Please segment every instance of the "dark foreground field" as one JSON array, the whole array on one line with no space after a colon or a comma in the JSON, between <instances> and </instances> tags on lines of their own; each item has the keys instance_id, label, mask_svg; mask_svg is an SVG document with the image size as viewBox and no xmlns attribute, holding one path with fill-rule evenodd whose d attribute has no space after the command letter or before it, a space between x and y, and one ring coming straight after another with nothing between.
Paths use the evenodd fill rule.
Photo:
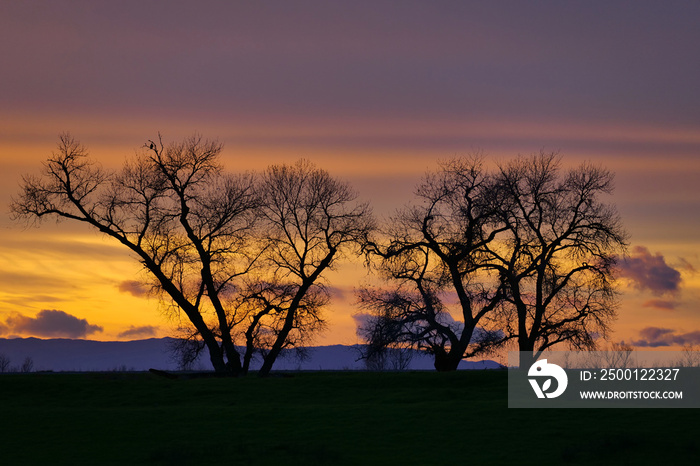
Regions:
<instances>
[{"instance_id":1,"label":"dark foreground field","mask_svg":"<svg viewBox=\"0 0 700 466\"><path fill-rule=\"evenodd\" d=\"M662 410L516 410L507 408L506 371L464 371L457 373L304 373L264 378L170 380L150 374L12 374L0 376L0 465L46 464L165 464L376 465L601 464L698 464L698 410Z\"/></svg>"}]
</instances>

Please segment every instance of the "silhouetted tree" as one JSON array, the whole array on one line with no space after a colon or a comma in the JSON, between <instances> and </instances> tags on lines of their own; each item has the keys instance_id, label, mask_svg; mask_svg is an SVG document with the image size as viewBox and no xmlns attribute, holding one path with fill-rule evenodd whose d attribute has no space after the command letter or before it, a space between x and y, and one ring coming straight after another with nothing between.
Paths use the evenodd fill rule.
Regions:
<instances>
[{"instance_id":1,"label":"silhouetted tree","mask_svg":"<svg viewBox=\"0 0 700 466\"><path fill-rule=\"evenodd\" d=\"M174 339L170 342L169 347L172 359L177 364L178 370L187 371L193 370L197 361L206 347L196 331L193 332L188 328L179 330L187 335Z\"/></svg>"},{"instance_id":2,"label":"silhouetted tree","mask_svg":"<svg viewBox=\"0 0 700 466\"><path fill-rule=\"evenodd\" d=\"M182 347L186 359L201 342L208 350L212 365L217 372L236 374L247 371L252 352L262 346L266 352L261 373L267 375L282 347L295 345L322 323L319 312L326 300L325 292L320 280L322 274L350 244L357 243L371 225L366 205L352 205L355 196L347 185L306 163L289 166L274 166L257 179L251 174L232 175L224 173L218 160L222 144L195 136L176 144L164 145L161 139L149 142L119 173L106 172L89 159L87 150L70 135L62 135L56 152L46 162L42 177L24 177L22 194L11 203L15 217L32 220L51 216L85 223L120 242L135 254L153 279L153 285L174 312L185 314L193 328ZM242 338L246 342L243 356L235 342Z\"/></svg>"},{"instance_id":3,"label":"silhouetted tree","mask_svg":"<svg viewBox=\"0 0 700 466\"><path fill-rule=\"evenodd\" d=\"M440 371L454 371L463 358L473 356L500 339L499 332L477 328L485 315L495 310L503 301L505 289L485 265L484 250L506 228L497 222L498 207L493 194L494 179L484 169L480 157L455 159L442 164L438 172L427 176L417 189L419 204L405 210L392 219L383 235L387 239L384 244L369 241L367 248L371 264L390 285L386 288L364 287L358 293L360 305L371 314L358 331L368 344L369 356L385 347L408 346L426 350L435 356L435 368Z\"/></svg>"},{"instance_id":4,"label":"silhouetted tree","mask_svg":"<svg viewBox=\"0 0 700 466\"><path fill-rule=\"evenodd\" d=\"M499 222L506 230L501 232L499 241L485 245L486 260L500 275L508 305L500 308L503 312L496 318L508 335L517 339L520 352L531 352L534 358L542 351L560 342L577 349L591 349L595 347L595 336L606 337L610 321L615 317L616 296L614 283L616 259L626 250L627 237L615 207L603 202L600 196L613 193L613 174L605 169L586 163L562 173L560 157L555 154L540 153L529 157L520 157L500 166L496 181L496 187Z\"/></svg>"},{"instance_id":5,"label":"silhouetted tree","mask_svg":"<svg viewBox=\"0 0 700 466\"><path fill-rule=\"evenodd\" d=\"M33 358L28 356L29 357L26 357L19 369L20 372L24 373L28 373L33 371L34 369L34 362Z\"/></svg>"},{"instance_id":6,"label":"silhouetted tree","mask_svg":"<svg viewBox=\"0 0 700 466\"><path fill-rule=\"evenodd\" d=\"M372 345L359 346L357 349L360 356L358 360L364 360L365 366L368 370L375 371L384 371L388 370L395 371L400 371L408 369L415 353L415 351L412 347L400 344L396 342L389 342L385 345L378 345L375 340Z\"/></svg>"},{"instance_id":7,"label":"silhouetted tree","mask_svg":"<svg viewBox=\"0 0 700 466\"><path fill-rule=\"evenodd\" d=\"M392 226L385 234L389 241L383 246L370 242L367 247L374 266L391 285L385 288L365 288L359 291L359 303L370 311L370 318L358 329L372 352L391 345L405 345L426 349L435 355L435 367L439 370L454 370L461 359L490 349L511 339L517 340L519 349L534 355L561 342L576 348L593 348L596 335L606 337L609 322L615 317L614 268L617 256L626 248L626 236L614 207L601 201L601 195L612 193L612 173L587 163L562 175L559 159L555 154L540 154L530 157L520 157L488 172L478 158L456 159L443 164L437 174L429 175L416 191L421 204L403 212L391 222Z\"/></svg>"},{"instance_id":8,"label":"silhouetted tree","mask_svg":"<svg viewBox=\"0 0 700 466\"><path fill-rule=\"evenodd\" d=\"M261 279L250 283L239 293L236 308L237 319L250 323L244 333L245 349L242 367L247 371L253 358L257 354L261 356L263 361L270 359L270 368L277 356L270 356L271 350L277 340L281 338L280 331L289 312L295 312L293 329L282 343L282 348L294 348L302 352L303 345L309 342L312 334L324 328L325 324L321 311L330 299L322 286L309 290L305 296L301 298L295 309L291 308L297 295L299 287L293 283L268 282ZM265 376L268 372L260 374Z\"/></svg>"},{"instance_id":9,"label":"silhouetted tree","mask_svg":"<svg viewBox=\"0 0 700 466\"><path fill-rule=\"evenodd\" d=\"M0 373L8 372L10 371L10 367L11 361L5 354L0 354Z\"/></svg>"},{"instance_id":10,"label":"silhouetted tree","mask_svg":"<svg viewBox=\"0 0 700 466\"><path fill-rule=\"evenodd\" d=\"M174 309L185 314L208 348L212 365L216 371L238 373L241 369L240 357L232 339L230 322L221 298L234 288L236 280L255 264L256 252L250 245L250 238L256 217L253 212L260 204L250 175L225 175L217 159L223 147L218 143L195 136L176 144L150 143L118 173L106 172L89 159L87 149L68 134L61 136L58 148L44 165L42 177L25 177L21 196L13 201L12 210L17 217L39 219L50 216L82 222L115 239L133 252L153 278L155 288L172 303Z\"/></svg>"},{"instance_id":11,"label":"silhouetted tree","mask_svg":"<svg viewBox=\"0 0 700 466\"><path fill-rule=\"evenodd\" d=\"M304 342L310 331L324 324L319 312L328 300L327 290L322 282L324 273L331 269L342 255L359 248L374 225L367 205L356 201L357 195L348 184L332 177L326 172L305 161L301 161L294 165L279 165L270 167L263 175L261 183L262 208L261 213L265 227L263 238L265 244L264 265L265 277L254 286L247 303L254 309L252 318L266 323L257 329L258 335L247 335L261 342L265 352L260 374L266 375L282 349L288 346L296 346Z\"/></svg>"},{"instance_id":12,"label":"silhouetted tree","mask_svg":"<svg viewBox=\"0 0 700 466\"><path fill-rule=\"evenodd\" d=\"M700 348L698 345L690 344L684 344L681 351L681 355L678 360L679 361L674 362L675 365L681 367L700 367Z\"/></svg>"}]
</instances>

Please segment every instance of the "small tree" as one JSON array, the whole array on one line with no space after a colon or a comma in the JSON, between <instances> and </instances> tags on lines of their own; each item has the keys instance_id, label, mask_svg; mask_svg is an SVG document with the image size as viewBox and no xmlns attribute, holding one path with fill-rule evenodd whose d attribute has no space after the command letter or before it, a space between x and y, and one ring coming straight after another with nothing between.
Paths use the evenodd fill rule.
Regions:
<instances>
[{"instance_id":1,"label":"small tree","mask_svg":"<svg viewBox=\"0 0 700 466\"><path fill-rule=\"evenodd\" d=\"M179 370L186 371L193 370L202 353L206 347L204 343L199 337L196 331L194 333L189 329L180 329L187 334L178 338L174 338L170 343L169 348L172 360L176 363Z\"/></svg>"},{"instance_id":2,"label":"small tree","mask_svg":"<svg viewBox=\"0 0 700 466\"><path fill-rule=\"evenodd\" d=\"M28 373L33 371L34 369L34 363L33 358L29 357L26 357L19 369L20 372L24 373Z\"/></svg>"},{"instance_id":3,"label":"small tree","mask_svg":"<svg viewBox=\"0 0 700 466\"><path fill-rule=\"evenodd\" d=\"M11 361L5 354L0 354L0 373L8 372L10 371L10 367Z\"/></svg>"},{"instance_id":4,"label":"small tree","mask_svg":"<svg viewBox=\"0 0 700 466\"><path fill-rule=\"evenodd\" d=\"M700 349L697 345L689 344L684 344L682 347L681 354L678 360L674 363L681 367L700 367Z\"/></svg>"}]
</instances>

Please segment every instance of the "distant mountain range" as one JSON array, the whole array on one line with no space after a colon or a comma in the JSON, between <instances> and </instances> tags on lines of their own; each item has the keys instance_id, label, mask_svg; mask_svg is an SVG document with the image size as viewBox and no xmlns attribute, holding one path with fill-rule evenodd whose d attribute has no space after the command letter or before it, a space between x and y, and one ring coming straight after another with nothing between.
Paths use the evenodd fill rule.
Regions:
<instances>
[{"instance_id":1,"label":"distant mountain range","mask_svg":"<svg viewBox=\"0 0 700 466\"><path fill-rule=\"evenodd\" d=\"M172 349L175 340L170 338L152 339L118 342L104 342L87 340L21 338L14 339L0 339L0 356L4 356L9 362L9 369L17 370L30 358L33 371L145 371L152 368L162 370L179 370ZM299 358L294 350L286 351L275 363L274 370L362 370L367 369L365 361L359 360L361 346L332 345L305 348L305 357ZM434 370L432 357L418 351L413 351L406 370ZM498 363L488 360L483 361L462 361L459 369L495 369L501 367ZM193 370L210 370L206 351L195 364ZM250 365L252 369L259 367L261 363L259 360ZM390 360L385 367L390 369L394 366Z\"/></svg>"}]
</instances>

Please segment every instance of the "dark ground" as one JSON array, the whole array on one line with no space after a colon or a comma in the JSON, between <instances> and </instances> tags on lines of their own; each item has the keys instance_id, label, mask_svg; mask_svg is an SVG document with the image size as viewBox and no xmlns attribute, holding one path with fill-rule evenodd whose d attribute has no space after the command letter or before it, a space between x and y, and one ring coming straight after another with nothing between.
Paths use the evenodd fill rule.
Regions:
<instances>
[{"instance_id":1,"label":"dark ground","mask_svg":"<svg viewBox=\"0 0 700 466\"><path fill-rule=\"evenodd\" d=\"M172 380L146 373L4 374L0 377L0 463L4 465L45 464L106 464L359 465L441 465L652 464L657 465L698 464L699 411L691 409L585 409L567 410L507 409L507 373L503 371L462 371L455 373L415 372L399 373L330 372L279 374L263 380L257 377Z\"/></svg>"}]
</instances>

